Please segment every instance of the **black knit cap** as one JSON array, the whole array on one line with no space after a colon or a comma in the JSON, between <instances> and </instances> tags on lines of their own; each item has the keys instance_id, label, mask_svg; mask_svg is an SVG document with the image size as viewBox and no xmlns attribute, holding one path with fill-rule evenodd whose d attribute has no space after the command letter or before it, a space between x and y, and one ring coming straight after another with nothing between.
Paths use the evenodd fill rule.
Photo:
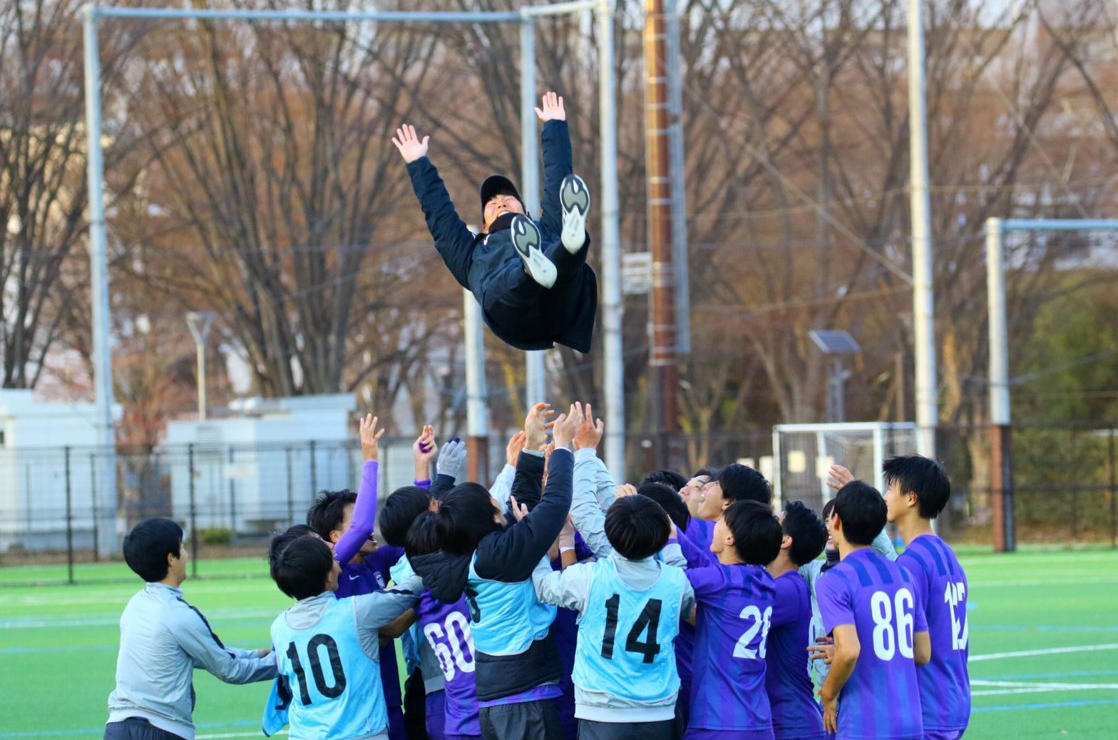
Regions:
<instances>
[{"instance_id":1,"label":"black knit cap","mask_svg":"<svg viewBox=\"0 0 1118 740\"><path fill-rule=\"evenodd\" d=\"M504 175L495 174L486 178L483 182L480 189L481 206L483 214L485 206L491 198L497 195L510 195L514 197L523 204L523 200L518 190L511 180Z\"/></svg>"}]
</instances>

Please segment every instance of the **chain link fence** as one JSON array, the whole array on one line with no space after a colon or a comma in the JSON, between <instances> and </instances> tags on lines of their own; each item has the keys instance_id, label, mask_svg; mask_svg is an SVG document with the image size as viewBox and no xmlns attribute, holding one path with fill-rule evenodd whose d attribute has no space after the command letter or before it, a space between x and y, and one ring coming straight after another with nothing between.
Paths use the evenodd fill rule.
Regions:
<instances>
[{"instance_id":1,"label":"chain link fence","mask_svg":"<svg viewBox=\"0 0 1118 740\"><path fill-rule=\"evenodd\" d=\"M0 449L0 585L28 582L27 564L46 566L37 582L75 581L75 567L101 560L119 560L120 540L132 525L148 517L165 516L182 523L195 561L261 553L270 534L305 519L306 510L317 491L358 487L362 460L356 440L346 443L313 441L249 445L192 445L140 450L120 449L114 459L102 450L80 447L27 450ZM1098 425L1017 425L1013 431L1014 507L1018 542L1023 545L1118 544L1118 423ZM938 438L938 455L952 479L953 497L937 525L949 541L985 545L992 544L993 491L990 473L990 429L983 426L941 427ZM773 434L766 429L708 434L680 434L667 446L685 476L700 467L744 460L771 476L785 463L773 461ZM379 489L381 495L412 482L411 438L386 438L381 444ZM627 436L628 468L632 482L657 466L655 438L633 432ZM491 482L504 463L505 438L495 435L489 441L483 482ZM819 507L826 496L815 466L807 465L809 496L785 490L785 500L799 499ZM908 435L889 440L887 454L905 454ZM104 572L127 578L123 571L88 569L79 571L83 582ZM868 478L873 472L862 461L853 461L855 474ZM115 463L115 491L111 491L110 464Z\"/></svg>"}]
</instances>

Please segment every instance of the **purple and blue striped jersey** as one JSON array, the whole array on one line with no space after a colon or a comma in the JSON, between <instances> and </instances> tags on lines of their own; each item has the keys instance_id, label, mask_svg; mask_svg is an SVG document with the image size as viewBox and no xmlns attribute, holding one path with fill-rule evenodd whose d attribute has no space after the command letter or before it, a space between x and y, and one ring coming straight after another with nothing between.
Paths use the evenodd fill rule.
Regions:
<instances>
[{"instance_id":1,"label":"purple and blue striped jersey","mask_svg":"<svg viewBox=\"0 0 1118 740\"><path fill-rule=\"evenodd\" d=\"M774 579L776 597L768 639L766 660L767 666L765 684L771 708L773 729L776 740L805 740L823 737L824 731L821 708L814 698L807 648L810 643L809 629L812 617L811 599L807 582L799 572L791 571Z\"/></svg>"},{"instance_id":2,"label":"purple and blue striped jersey","mask_svg":"<svg viewBox=\"0 0 1118 740\"><path fill-rule=\"evenodd\" d=\"M699 730L771 731L771 715L768 697L765 691L766 644L775 598L774 580L763 567L742 565L726 566L721 564L687 570L686 574L694 589L697 605L697 615L692 665L692 686L689 728Z\"/></svg>"},{"instance_id":3,"label":"purple and blue striped jersey","mask_svg":"<svg viewBox=\"0 0 1118 740\"><path fill-rule=\"evenodd\" d=\"M867 548L850 553L837 565L821 576L816 585L816 593L825 632L830 635L838 625L856 627L860 650L853 672L838 696L837 740L922 740L923 732L919 691L913 650L915 633L927 631L924 608L915 591L912 577L906 569Z\"/></svg>"},{"instance_id":4,"label":"purple and blue striped jersey","mask_svg":"<svg viewBox=\"0 0 1118 740\"><path fill-rule=\"evenodd\" d=\"M481 735L475 683L475 654L466 601L464 596L453 604L442 603L424 589L415 608L418 622L424 635L438 658L445 679L445 735Z\"/></svg>"},{"instance_id":5,"label":"purple and blue striped jersey","mask_svg":"<svg viewBox=\"0 0 1118 740\"><path fill-rule=\"evenodd\" d=\"M386 588L390 578L389 569L403 553L402 547L381 546L373 553L366 556L365 561L360 564L342 564L335 596L339 599L357 595L369 594ZM402 707L402 692L399 677L395 644L392 640L380 648L380 667L386 704L390 709Z\"/></svg>"},{"instance_id":6,"label":"purple and blue striped jersey","mask_svg":"<svg viewBox=\"0 0 1118 740\"><path fill-rule=\"evenodd\" d=\"M967 665L969 650L967 619L967 578L952 549L937 535L922 535L912 540L896 562L910 572L918 602L923 605L931 640L932 652L930 663L916 667L921 696L924 731L963 730L968 726L971 708L971 696Z\"/></svg>"}]
</instances>

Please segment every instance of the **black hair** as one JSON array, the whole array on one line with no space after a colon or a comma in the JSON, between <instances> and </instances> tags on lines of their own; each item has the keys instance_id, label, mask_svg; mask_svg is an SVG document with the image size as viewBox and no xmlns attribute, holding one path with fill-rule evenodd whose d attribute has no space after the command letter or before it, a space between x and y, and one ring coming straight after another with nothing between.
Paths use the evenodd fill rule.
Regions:
<instances>
[{"instance_id":1,"label":"black hair","mask_svg":"<svg viewBox=\"0 0 1118 740\"><path fill-rule=\"evenodd\" d=\"M833 498L825 502L822 509L821 514L824 524L829 519L833 511L835 503L835 499Z\"/></svg>"},{"instance_id":2,"label":"black hair","mask_svg":"<svg viewBox=\"0 0 1118 740\"><path fill-rule=\"evenodd\" d=\"M780 524L769 508L763 503L751 500L742 500L731 505L723 513L724 520L734 537L734 547L740 559L747 565L765 566L775 560L779 553L783 535Z\"/></svg>"},{"instance_id":3,"label":"black hair","mask_svg":"<svg viewBox=\"0 0 1118 740\"><path fill-rule=\"evenodd\" d=\"M303 524L296 524L279 533L275 534L270 541L267 555L267 559L270 567L276 560L280 553L292 542L300 537L308 536L313 538L317 538L317 534L311 526Z\"/></svg>"},{"instance_id":4,"label":"black hair","mask_svg":"<svg viewBox=\"0 0 1118 740\"><path fill-rule=\"evenodd\" d=\"M271 576L283 593L298 600L315 596L325 591L327 578L333 567L334 560L332 551L325 542L317 538L304 535L288 538L288 533L283 533L273 538L269 548L270 554L269 559Z\"/></svg>"},{"instance_id":5,"label":"black hair","mask_svg":"<svg viewBox=\"0 0 1118 740\"><path fill-rule=\"evenodd\" d=\"M651 483L645 482L638 487L637 493L653 500L663 508L679 531L685 531L690 523L691 516L681 496L667 484L661 483Z\"/></svg>"},{"instance_id":6,"label":"black hair","mask_svg":"<svg viewBox=\"0 0 1118 740\"><path fill-rule=\"evenodd\" d=\"M424 511L416 518L407 532L404 548L408 558L414 558L433 553L439 550L441 546L438 529L439 525L439 517L434 512Z\"/></svg>"},{"instance_id":7,"label":"black hair","mask_svg":"<svg viewBox=\"0 0 1118 740\"><path fill-rule=\"evenodd\" d=\"M723 498L733 501L751 500L771 507L772 493L771 487L766 479L759 472L752 468L741 464L733 463L717 471L711 479L719 483L722 490Z\"/></svg>"},{"instance_id":8,"label":"black hair","mask_svg":"<svg viewBox=\"0 0 1118 740\"><path fill-rule=\"evenodd\" d=\"M697 470L693 472L691 478L702 477L712 478L714 476L715 470L711 468L707 467L702 467Z\"/></svg>"},{"instance_id":9,"label":"black hair","mask_svg":"<svg viewBox=\"0 0 1118 740\"><path fill-rule=\"evenodd\" d=\"M605 533L609 542L620 555L630 560L641 560L649 557L660 551L666 544L670 535L670 525L668 515L656 502L643 496L627 496L615 500L606 513L605 522Z\"/></svg>"},{"instance_id":10,"label":"black hair","mask_svg":"<svg viewBox=\"0 0 1118 740\"><path fill-rule=\"evenodd\" d=\"M438 534L442 549L452 554L471 554L476 548L481 539L488 534L502 529L503 525L496 522L493 516L497 513L488 489L478 483L468 482L455 486L441 502L438 514Z\"/></svg>"},{"instance_id":11,"label":"black hair","mask_svg":"<svg viewBox=\"0 0 1118 740\"><path fill-rule=\"evenodd\" d=\"M792 538L792 545L789 550L789 557L796 566L801 566L816 559L824 549L828 535L825 525L818 515L799 500L785 505L782 526L783 533Z\"/></svg>"},{"instance_id":12,"label":"black hair","mask_svg":"<svg viewBox=\"0 0 1118 740\"><path fill-rule=\"evenodd\" d=\"M945 507L950 497L951 491L950 481L943 467L937 461L919 455L896 456L886 461L882 468L885 485L890 486L894 483L898 483L902 494L914 493L917 497L920 518L935 519Z\"/></svg>"},{"instance_id":13,"label":"black hair","mask_svg":"<svg viewBox=\"0 0 1118 740\"><path fill-rule=\"evenodd\" d=\"M330 541L330 533L335 530L340 530L345 517L345 505L356 504L357 494L347 489L337 491L323 491L318 494L308 510L305 522L325 541Z\"/></svg>"},{"instance_id":14,"label":"black hair","mask_svg":"<svg viewBox=\"0 0 1118 740\"><path fill-rule=\"evenodd\" d=\"M382 537L387 544L399 547L404 546L409 528L420 514L429 510L432 499L431 492L416 486L406 486L398 489L388 496L381 511L376 517Z\"/></svg>"},{"instance_id":15,"label":"black hair","mask_svg":"<svg viewBox=\"0 0 1118 740\"><path fill-rule=\"evenodd\" d=\"M146 582L157 582L166 578L169 570L167 555L173 555L177 558L181 557L183 530L176 522L165 518L151 518L138 523L124 538L122 549L125 560L129 567Z\"/></svg>"},{"instance_id":16,"label":"black hair","mask_svg":"<svg viewBox=\"0 0 1118 740\"><path fill-rule=\"evenodd\" d=\"M843 536L851 545L869 546L886 525L887 519L887 506L880 492L864 482L855 480L843 486L834 499L834 514L840 519Z\"/></svg>"},{"instance_id":17,"label":"black hair","mask_svg":"<svg viewBox=\"0 0 1118 740\"><path fill-rule=\"evenodd\" d=\"M675 491L682 489L687 483L687 479L681 474L673 470L667 469L659 469L650 473L642 480L640 485L651 483L657 483L665 485Z\"/></svg>"}]
</instances>

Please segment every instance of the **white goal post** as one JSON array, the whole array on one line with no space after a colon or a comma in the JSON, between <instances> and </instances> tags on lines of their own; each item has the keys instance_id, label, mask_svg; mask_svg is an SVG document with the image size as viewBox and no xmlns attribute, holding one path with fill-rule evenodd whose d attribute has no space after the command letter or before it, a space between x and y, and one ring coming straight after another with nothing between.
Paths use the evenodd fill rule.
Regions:
<instances>
[{"instance_id":1,"label":"white goal post","mask_svg":"<svg viewBox=\"0 0 1118 740\"><path fill-rule=\"evenodd\" d=\"M913 454L918 451L918 426L911 422L852 422L848 423L782 424L773 427L773 487L775 509L780 510L787 501L800 500L818 512L834 493L827 485L827 472L832 463L846 466L857 478L873 483L880 492L884 490L881 468L884 461L896 455Z\"/></svg>"}]
</instances>

